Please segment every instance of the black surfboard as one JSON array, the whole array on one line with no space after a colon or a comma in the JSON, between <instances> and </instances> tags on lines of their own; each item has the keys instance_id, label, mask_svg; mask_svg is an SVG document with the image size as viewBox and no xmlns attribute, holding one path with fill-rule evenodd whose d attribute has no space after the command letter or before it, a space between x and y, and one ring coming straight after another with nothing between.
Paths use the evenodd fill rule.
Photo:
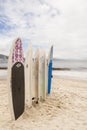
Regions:
<instances>
[{"instance_id":1,"label":"black surfboard","mask_svg":"<svg viewBox=\"0 0 87 130\"><path fill-rule=\"evenodd\" d=\"M12 96L13 104L15 119L16 119L24 112L24 108L25 104L24 105L25 97L25 92L24 83L25 85L24 80L24 66L21 62L17 62L17 64L16 62L12 68L12 80L11 78L12 82Z\"/></svg>"},{"instance_id":2,"label":"black surfboard","mask_svg":"<svg viewBox=\"0 0 87 130\"><path fill-rule=\"evenodd\" d=\"M25 82L24 67L24 59L22 47L22 43L20 38L17 38L13 43L10 53L9 59L8 70L9 70L8 73L9 71L8 76L8 84L10 89L9 90L9 98L11 111L12 119L16 119L15 120L19 117L21 116L24 111L25 105Z\"/></svg>"}]
</instances>

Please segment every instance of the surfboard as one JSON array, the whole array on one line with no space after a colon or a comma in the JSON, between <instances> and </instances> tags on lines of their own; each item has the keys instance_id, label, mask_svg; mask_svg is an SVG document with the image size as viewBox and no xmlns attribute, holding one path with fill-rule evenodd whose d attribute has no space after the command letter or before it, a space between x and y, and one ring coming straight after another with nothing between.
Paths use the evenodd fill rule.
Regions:
<instances>
[{"instance_id":1,"label":"surfboard","mask_svg":"<svg viewBox=\"0 0 87 130\"><path fill-rule=\"evenodd\" d=\"M35 101L33 102L38 103L38 96L39 92L38 85L39 76L38 78L39 74L38 76L39 62L39 49L37 49L34 55L33 61L31 62L33 62L32 69L32 101Z\"/></svg>"},{"instance_id":2,"label":"surfboard","mask_svg":"<svg viewBox=\"0 0 87 130\"><path fill-rule=\"evenodd\" d=\"M32 44L29 44L29 47L26 54L25 67L25 87L26 85L25 90L25 102L30 108L32 105Z\"/></svg>"},{"instance_id":3,"label":"surfboard","mask_svg":"<svg viewBox=\"0 0 87 130\"><path fill-rule=\"evenodd\" d=\"M45 90L46 88L45 92L47 96L48 93L48 59L49 58L45 57Z\"/></svg>"},{"instance_id":4,"label":"surfboard","mask_svg":"<svg viewBox=\"0 0 87 130\"><path fill-rule=\"evenodd\" d=\"M53 47L52 45L48 56L48 94L52 93L51 92L51 88L52 76L52 66L53 54Z\"/></svg>"},{"instance_id":5,"label":"surfboard","mask_svg":"<svg viewBox=\"0 0 87 130\"><path fill-rule=\"evenodd\" d=\"M32 80L31 78L32 82L31 92L32 98L32 102L34 102L35 98L35 57L33 57L32 62Z\"/></svg>"},{"instance_id":6,"label":"surfboard","mask_svg":"<svg viewBox=\"0 0 87 130\"><path fill-rule=\"evenodd\" d=\"M41 50L40 49L39 63L39 99L40 101L45 100L46 96L46 90L45 77L45 51Z\"/></svg>"},{"instance_id":7,"label":"surfboard","mask_svg":"<svg viewBox=\"0 0 87 130\"><path fill-rule=\"evenodd\" d=\"M12 119L16 120L17 118L21 116L24 111L25 103L25 85L24 70L24 59L22 47L22 43L20 38L17 38L17 39L13 41L11 51L10 49L10 53L8 63L8 84L9 92L8 90L9 98L9 102L10 108Z\"/></svg>"}]
</instances>

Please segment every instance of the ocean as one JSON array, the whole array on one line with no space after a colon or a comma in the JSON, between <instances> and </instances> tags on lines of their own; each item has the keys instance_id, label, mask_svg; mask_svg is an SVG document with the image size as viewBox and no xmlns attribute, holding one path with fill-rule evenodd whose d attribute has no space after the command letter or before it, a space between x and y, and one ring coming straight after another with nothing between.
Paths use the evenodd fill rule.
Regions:
<instances>
[{"instance_id":1,"label":"ocean","mask_svg":"<svg viewBox=\"0 0 87 130\"><path fill-rule=\"evenodd\" d=\"M59 59L54 59L53 62L53 68L58 68L68 70L66 69L71 70L73 70L80 71L78 70L83 71L87 71L87 60L63 60L61 59L57 60Z\"/></svg>"},{"instance_id":2,"label":"ocean","mask_svg":"<svg viewBox=\"0 0 87 130\"><path fill-rule=\"evenodd\" d=\"M54 59L53 62L53 76L56 76L60 78L60 77L71 78L83 79L87 80L87 60L66 60L58 59ZM7 69L5 70L6 69L1 70L3 69L0 69L0 77L7 77ZM0 68L6 68L7 66L7 62L1 63L0 61Z\"/></svg>"},{"instance_id":3,"label":"ocean","mask_svg":"<svg viewBox=\"0 0 87 130\"><path fill-rule=\"evenodd\" d=\"M53 71L53 75L58 77L73 78L82 79L87 80L87 60L66 60L58 59L54 59L53 62L53 66L54 70Z\"/></svg>"},{"instance_id":4,"label":"ocean","mask_svg":"<svg viewBox=\"0 0 87 130\"><path fill-rule=\"evenodd\" d=\"M9 63L5 62L0 62L0 68L7 68L7 64Z\"/></svg>"}]
</instances>

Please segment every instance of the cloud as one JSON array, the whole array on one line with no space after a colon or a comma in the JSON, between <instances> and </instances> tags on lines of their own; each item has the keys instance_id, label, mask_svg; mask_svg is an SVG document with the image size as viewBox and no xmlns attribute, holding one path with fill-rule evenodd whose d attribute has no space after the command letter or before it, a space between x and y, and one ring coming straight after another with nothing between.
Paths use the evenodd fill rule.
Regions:
<instances>
[{"instance_id":1,"label":"cloud","mask_svg":"<svg viewBox=\"0 0 87 130\"><path fill-rule=\"evenodd\" d=\"M0 53L6 53L8 54L13 38L14 39L17 37L21 37L23 42L24 51L25 53L29 42L32 42L34 48L40 47L42 48L46 48L46 50L49 50L49 48L53 43L54 45L54 57L63 58L87 58L87 20L86 16L87 8L87 1L85 0L65 0L35 0L0 0ZM7 51L5 52L6 46L9 46Z\"/></svg>"}]
</instances>

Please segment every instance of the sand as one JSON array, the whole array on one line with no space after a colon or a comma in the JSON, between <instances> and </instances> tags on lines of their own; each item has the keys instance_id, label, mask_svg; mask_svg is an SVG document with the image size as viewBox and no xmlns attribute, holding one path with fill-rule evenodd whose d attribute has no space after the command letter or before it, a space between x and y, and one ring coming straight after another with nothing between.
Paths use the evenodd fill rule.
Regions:
<instances>
[{"instance_id":1,"label":"sand","mask_svg":"<svg viewBox=\"0 0 87 130\"><path fill-rule=\"evenodd\" d=\"M46 101L44 102L42 102L38 105L36 105L31 108L30 108L26 105L25 111L21 117L17 120L12 122L9 109L8 94L8 88L6 85L6 80L4 79L5 80L0 79L0 130L87 130L87 81L71 79L58 78L54 77L53 79L52 86L52 91L51 95L47 96Z\"/></svg>"}]
</instances>

